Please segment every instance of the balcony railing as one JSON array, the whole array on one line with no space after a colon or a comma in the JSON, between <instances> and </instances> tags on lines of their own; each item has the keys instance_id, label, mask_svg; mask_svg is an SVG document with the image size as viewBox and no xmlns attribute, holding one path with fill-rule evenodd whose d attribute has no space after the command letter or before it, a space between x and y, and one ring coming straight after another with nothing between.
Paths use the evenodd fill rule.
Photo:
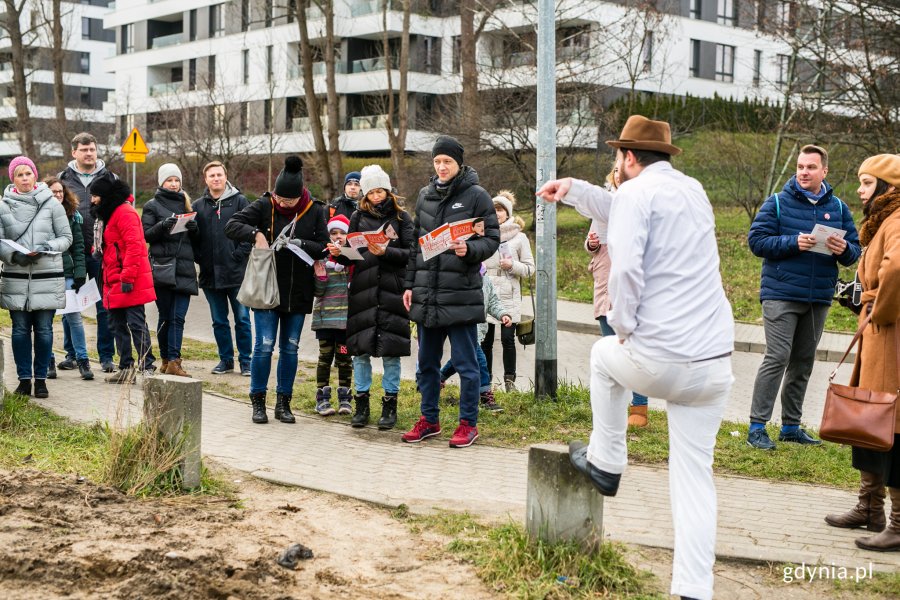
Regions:
<instances>
[{"instance_id":1,"label":"balcony railing","mask_svg":"<svg viewBox=\"0 0 900 600\"><path fill-rule=\"evenodd\" d=\"M311 119L308 117L296 117L292 119L292 132L298 133L311 132ZM327 130L328 124L328 120L327 116L323 115L320 117L323 130Z\"/></svg>"},{"instance_id":2,"label":"balcony railing","mask_svg":"<svg viewBox=\"0 0 900 600\"><path fill-rule=\"evenodd\" d=\"M288 64L288 79L298 79L302 77L302 70L300 64ZM326 72L326 62L317 62L313 64L313 76L324 76ZM339 62L335 64L335 73L338 74L347 72L344 62Z\"/></svg>"},{"instance_id":3,"label":"balcony railing","mask_svg":"<svg viewBox=\"0 0 900 600\"><path fill-rule=\"evenodd\" d=\"M351 118L351 129L356 130L383 129L387 128L389 120L388 115L384 114L379 115L359 116Z\"/></svg>"},{"instance_id":4,"label":"balcony railing","mask_svg":"<svg viewBox=\"0 0 900 600\"><path fill-rule=\"evenodd\" d=\"M382 8L382 0L363 0L355 2L350 5L351 12L351 16L355 17L367 15L381 12ZM387 10L393 10L392 2L388 0Z\"/></svg>"},{"instance_id":5,"label":"balcony railing","mask_svg":"<svg viewBox=\"0 0 900 600\"><path fill-rule=\"evenodd\" d=\"M175 93L182 89L183 82L168 82L164 83L160 83L149 86L149 96L160 96Z\"/></svg>"},{"instance_id":6,"label":"balcony railing","mask_svg":"<svg viewBox=\"0 0 900 600\"><path fill-rule=\"evenodd\" d=\"M369 58L352 61L351 66L351 73L369 72L385 70L387 63L384 57L376 57L374 58ZM399 62L397 57L391 57L390 62L391 69L397 69Z\"/></svg>"},{"instance_id":7,"label":"balcony railing","mask_svg":"<svg viewBox=\"0 0 900 600\"><path fill-rule=\"evenodd\" d=\"M183 40L183 34L179 32L174 34L153 38L152 43L152 48L154 49L180 44Z\"/></svg>"}]
</instances>

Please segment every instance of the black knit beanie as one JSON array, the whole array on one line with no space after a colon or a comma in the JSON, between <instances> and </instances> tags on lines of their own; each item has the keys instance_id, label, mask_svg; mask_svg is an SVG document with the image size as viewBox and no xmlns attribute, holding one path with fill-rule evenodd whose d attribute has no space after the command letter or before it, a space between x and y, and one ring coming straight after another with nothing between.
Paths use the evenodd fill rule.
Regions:
<instances>
[{"instance_id":1,"label":"black knit beanie","mask_svg":"<svg viewBox=\"0 0 900 600\"><path fill-rule=\"evenodd\" d=\"M284 167L277 177L275 184L274 193L278 196L284 198L298 198L302 196L303 184L304 186L302 171L303 164L301 159L296 156L292 155L285 158Z\"/></svg>"},{"instance_id":2,"label":"black knit beanie","mask_svg":"<svg viewBox=\"0 0 900 600\"><path fill-rule=\"evenodd\" d=\"M131 194L130 188L123 180L116 178L111 172L107 172L95 178L88 187L89 193L94 196L99 196L103 202L124 202Z\"/></svg>"},{"instance_id":3,"label":"black knit beanie","mask_svg":"<svg viewBox=\"0 0 900 600\"><path fill-rule=\"evenodd\" d=\"M436 141L433 147L432 154L433 158L439 155L446 155L456 161L459 166L463 166L463 161L464 151L463 147L458 140L450 136L439 136Z\"/></svg>"}]
</instances>

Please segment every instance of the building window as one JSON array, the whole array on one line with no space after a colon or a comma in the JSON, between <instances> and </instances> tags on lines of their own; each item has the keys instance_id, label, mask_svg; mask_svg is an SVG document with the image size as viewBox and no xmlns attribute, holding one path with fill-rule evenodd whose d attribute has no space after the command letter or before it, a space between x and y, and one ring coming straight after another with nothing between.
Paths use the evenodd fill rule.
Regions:
<instances>
[{"instance_id":1,"label":"building window","mask_svg":"<svg viewBox=\"0 0 900 600\"><path fill-rule=\"evenodd\" d=\"M81 36L83 40L91 40L90 33L90 23L91 19L87 17L82 17L81 21L82 23L82 36Z\"/></svg>"},{"instance_id":2,"label":"building window","mask_svg":"<svg viewBox=\"0 0 900 600\"><path fill-rule=\"evenodd\" d=\"M267 98L264 102L264 123L263 123L265 132L271 132L272 127L273 123L273 101Z\"/></svg>"},{"instance_id":3,"label":"building window","mask_svg":"<svg viewBox=\"0 0 900 600\"><path fill-rule=\"evenodd\" d=\"M241 0L241 31L245 32L249 30L250 18L250 5L249 0Z\"/></svg>"},{"instance_id":4,"label":"building window","mask_svg":"<svg viewBox=\"0 0 900 600\"><path fill-rule=\"evenodd\" d=\"M225 33L224 10L224 6L223 4L209 6L209 25L210 37L222 37Z\"/></svg>"},{"instance_id":5,"label":"building window","mask_svg":"<svg viewBox=\"0 0 900 600\"><path fill-rule=\"evenodd\" d=\"M786 29L790 28L793 20L793 3L790 1L780 0L776 6L776 15L775 22L777 26L782 29Z\"/></svg>"},{"instance_id":6,"label":"building window","mask_svg":"<svg viewBox=\"0 0 900 600\"><path fill-rule=\"evenodd\" d=\"M715 80L725 82L733 82L734 78L734 63L735 47L721 44L716 44L716 67Z\"/></svg>"},{"instance_id":7,"label":"building window","mask_svg":"<svg viewBox=\"0 0 900 600\"><path fill-rule=\"evenodd\" d=\"M208 61L208 88L212 89L215 88L216 80L216 56L209 56Z\"/></svg>"},{"instance_id":8,"label":"building window","mask_svg":"<svg viewBox=\"0 0 900 600\"><path fill-rule=\"evenodd\" d=\"M250 60L249 62L249 49L244 49L242 52L242 81L245 85L249 83Z\"/></svg>"},{"instance_id":9,"label":"building window","mask_svg":"<svg viewBox=\"0 0 900 600\"><path fill-rule=\"evenodd\" d=\"M646 31L644 37L642 51L642 61L643 69L646 73L652 70L652 61L654 49L654 36L653 31Z\"/></svg>"},{"instance_id":10,"label":"building window","mask_svg":"<svg viewBox=\"0 0 900 600\"><path fill-rule=\"evenodd\" d=\"M121 31L122 35L122 54L134 53L134 24L129 24L122 27Z\"/></svg>"},{"instance_id":11,"label":"building window","mask_svg":"<svg viewBox=\"0 0 900 600\"><path fill-rule=\"evenodd\" d=\"M273 0L265 0L265 6L264 4L265 14L265 27L271 27L273 22Z\"/></svg>"},{"instance_id":12,"label":"building window","mask_svg":"<svg viewBox=\"0 0 900 600\"><path fill-rule=\"evenodd\" d=\"M692 19L696 19L698 20L702 18L702 0L690 0L689 17Z\"/></svg>"},{"instance_id":13,"label":"building window","mask_svg":"<svg viewBox=\"0 0 900 600\"><path fill-rule=\"evenodd\" d=\"M79 72L83 74L90 74L90 53L86 52L79 52Z\"/></svg>"},{"instance_id":14,"label":"building window","mask_svg":"<svg viewBox=\"0 0 900 600\"><path fill-rule=\"evenodd\" d=\"M752 84L757 87L760 85L761 75L762 54L762 50L754 50L753 77Z\"/></svg>"},{"instance_id":15,"label":"building window","mask_svg":"<svg viewBox=\"0 0 900 600\"><path fill-rule=\"evenodd\" d=\"M271 82L273 78L273 46L266 46L266 81Z\"/></svg>"},{"instance_id":16,"label":"building window","mask_svg":"<svg viewBox=\"0 0 900 600\"><path fill-rule=\"evenodd\" d=\"M781 85L786 84L789 78L790 62L790 55L782 55L780 54L777 56L778 70L777 84Z\"/></svg>"},{"instance_id":17,"label":"building window","mask_svg":"<svg viewBox=\"0 0 900 600\"><path fill-rule=\"evenodd\" d=\"M249 102L241 102L240 105L240 112L239 119L240 135L249 135Z\"/></svg>"},{"instance_id":18,"label":"building window","mask_svg":"<svg viewBox=\"0 0 900 600\"><path fill-rule=\"evenodd\" d=\"M288 0L287 5L287 23L293 23L295 19L295 15L297 8L296 0Z\"/></svg>"},{"instance_id":19,"label":"building window","mask_svg":"<svg viewBox=\"0 0 900 600\"><path fill-rule=\"evenodd\" d=\"M699 40L692 39L690 42L690 77L699 77L700 73L700 53L701 45Z\"/></svg>"},{"instance_id":20,"label":"building window","mask_svg":"<svg viewBox=\"0 0 900 600\"><path fill-rule=\"evenodd\" d=\"M461 69L461 36L454 36L452 39L452 73L459 73Z\"/></svg>"},{"instance_id":21,"label":"building window","mask_svg":"<svg viewBox=\"0 0 900 600\"><path fill-rule=\"evenodd\" d=\"M196 90L196 59L189 59L188 90Z\"/></svg>"},{"instance_id":22,"label":"building window","mask_svg":"<svg viewBox=\"0 0 900 600\"><path fill-rule=\"evenodd\" d=\"M735 26L735 11L734 0L718 0L717 5L717 20L718 24L730 26Z\"/></svg>"},{"instance_id":23,"label":"building window","mask_svg":"<svg viewBox=\"0 0 900 600\"><path fill-rule=\"evenodd\" d=\"M195 41L197 38L197 9L192 9L189 13L189 41Z\"/></svg>"}]
</instances>

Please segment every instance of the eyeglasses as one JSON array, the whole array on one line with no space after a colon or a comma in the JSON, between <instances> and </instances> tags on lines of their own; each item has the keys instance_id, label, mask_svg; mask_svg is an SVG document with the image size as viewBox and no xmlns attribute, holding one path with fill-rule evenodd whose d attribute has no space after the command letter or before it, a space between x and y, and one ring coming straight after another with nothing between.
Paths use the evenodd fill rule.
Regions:
<instances>
[{"instance_id":1,"label":"eyeglasses","mask_svg":"<svg viewBox=\"0 0 900 600\"><path fill-rule=\"evenodd\" d=\"M51 190L53 196L61 197L65 195L64 194L63 190Z\"/></svg>"},{"instance_id":2,"label":"eyeglasses","mask_svg":"<svg viewBox=\"0 0 900 600\"><path fill-rule=\"evenodd\" d=\"M300 199L300 197L294 198L285 198L278 196L274 196L275 200L280 204L284 205L285 204L292 204L298 202Z\"/></svg>"}]
</instances>

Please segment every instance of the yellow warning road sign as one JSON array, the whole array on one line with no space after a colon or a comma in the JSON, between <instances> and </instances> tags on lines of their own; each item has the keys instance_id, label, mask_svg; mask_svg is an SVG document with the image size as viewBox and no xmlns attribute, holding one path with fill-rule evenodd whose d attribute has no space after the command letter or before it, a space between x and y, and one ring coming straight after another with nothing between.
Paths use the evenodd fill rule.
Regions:
<instances>
[{"instance_id":1,"label":"yellow warning road sign","mask_svg":"<svg viewBox=\"0 0 900 600\"><path fill-rule=\"evenodd\" d=\"M149 149L137 129L135 127L128 136L123 144L121 150L126 156L126 162L145 162L142 160L136 160L128 161L127 156L129 154L134 154L145 155L149 153Z\"/></svg>"},{"instance_id":2,"label":"yellow warning road sign","mask_svg":"<svg viewBox=\"0 0 900 600\"><path fill-rule=\"evenodd\" d=\"M144 163L146 160L146 155L138 153L124 153L124 162L129 163Z\"/></svg>"}]
</instances>

